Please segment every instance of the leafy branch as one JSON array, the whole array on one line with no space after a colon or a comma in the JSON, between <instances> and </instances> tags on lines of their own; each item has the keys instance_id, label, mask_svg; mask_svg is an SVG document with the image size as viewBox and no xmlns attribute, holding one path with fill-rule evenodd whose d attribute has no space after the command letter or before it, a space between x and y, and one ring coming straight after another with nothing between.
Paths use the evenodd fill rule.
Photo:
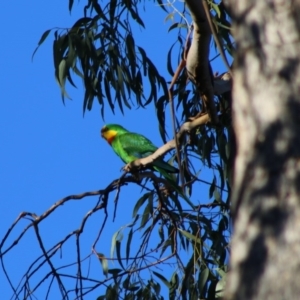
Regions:
<instances>
[{"instance_id":1,"label":"leafy branch","mask_svg":"<svg viewBox=\"0 0 300 300\"><path fill-rule=\"evenodd\" d=\"M153 172L145 171L134 175L124 173L120 178L112 181L105 189L68 196L56 202L47 210L39 216L30 212L22 212L7 231L0 244L0 260L7 279L11 285L15 299L19 299L23 293L25 300L35 293L47 279L51 278L50 288L54 279L57 283L63 299L69 299L70 295L75 292L76 297L80 299L100 286L105 286L109 282L121 279L125 276L130 279L135 273L138 277L141 271L147 270L158 276L151 268L168 262L182 266L180 271L185 272L178 250L177 242L179 238L181 247L187 247L188 241L183 239L191 239L192 243L198 243L197 231L189 233L184 225L187 220L196 224L200 221L208 231L212 231L211 225L200 211L204 206L199 206L197 210L191 211L183 209L178 201L172 202L176 199L171 194L166 195L162 187L165 183L164 179L157 177ZM100 239L108 217L107 206L111 192L117 191L114 201L116 210L120 188L129 183L134 183L147 190L134 207L134 221L129 225L130 231L128 238L125 257L120 253L121 244L120 231L115 234L112 240L112 251L116 251L117 257L110 259L97 251L97 245ZM47 219L58 209L70 201L76 201L95 196L99 196L99 200L84 216L79 227L68 234L62 239L47 249L39 229L40 224ZM42 254L31 263L17 287L12 284L4 263L4 257L14 249L31 227L33 229ZM104 218L92 245L92 252L85 257L81 257L81 247L79 241L88 219L99 210L104 210ZM58 267L51 260L61 251L65 244L72 236L76 240L76 262ZM106 279L100 280L83 274L83 263L91 258L93 254L101 263ZM143 238L135 255L129 255L133 236L142 228L144 229ZM29 220L30 224L25 227L15 240L7 245L8 240L16 226L23 219ZM161 234L161 240L155 248L149 242L155 228L168 232L167 237ZM36 284L30 288L33 278L43 266L48 266L51 270L41 277ZM108 260L114 260L120 263L121 269L108 269ZM77 266L77 277L62 271L72 266ZM68 288L64 282L65 278L74 279L75 288ZM150 189L141 182L145 179L151 179L154 189ZM137 213L146 202L149 201L141 217ZM156 208L152 207L154 198L158 204ZM141 222L137 229L133 230L140 218ZM212 206L222 207L222 204L212 203ZM129 285L124 291L133 292ZM85 287L87 283L92 284L89 288ZM169 253L164 254L169 247ZM176 260L171 262L172 258ZM172 199L171 203L168 198Z\"/></svg>"}]
</instances>

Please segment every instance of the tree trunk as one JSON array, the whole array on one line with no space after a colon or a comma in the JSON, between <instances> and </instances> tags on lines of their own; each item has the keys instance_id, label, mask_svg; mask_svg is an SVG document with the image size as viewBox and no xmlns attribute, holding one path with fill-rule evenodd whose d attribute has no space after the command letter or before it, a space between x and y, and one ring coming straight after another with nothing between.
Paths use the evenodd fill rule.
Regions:
<instances>
[{"instance_id":1,"label":"tree trunk","mask_svg":"<svg viewBox=\"0 0 300 300\"><path fill-rule=\"evenodd\" d=\"M228 275L227 299L273 299L298 299L300 294L300 33L300 1L282 0L227 0L235 23L234 32L237 44L237 54L235 60L233 95L233 116L237 145L237 153L234 170L234 183L232 200L234 220L234 235L232 243L231 269Z\"/></svg>"}]
</instances>

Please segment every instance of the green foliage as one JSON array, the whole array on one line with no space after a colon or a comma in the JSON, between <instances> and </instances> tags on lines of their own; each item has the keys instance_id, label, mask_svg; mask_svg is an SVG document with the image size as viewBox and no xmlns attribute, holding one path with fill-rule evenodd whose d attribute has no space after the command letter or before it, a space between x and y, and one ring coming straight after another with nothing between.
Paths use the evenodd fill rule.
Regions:
<instances>
[{"instance_id":1,"label":"green foliage","mask_svg":"<svg viewBox=\"0 0 300 300\"><path fill-rule=\"evenodd\" d=\"M157 95L160 88L167 94L167 85L165 79L161 76L143 48L136 45L131 28L131 19L144 28L143 22L138 13L137 2L125 1L112 1L102 6L96 1L88 1L88 5L84 9L84 17L76 21L72 27L68 29L54 30L53 55L55 77L61 90L62 100L70 97L66 90L66 81L76 88L71 75L71 71L83 80L85 91L83 102L83 111L92 109L94 99L97 99L101 107L101 113L103 118L105 103L109 106L114 113L116 104L124 114L124 107L130 108L134 105L144 107L153 101L157 102ZM51 30L47 30L42 36L34 53L47 37ZM143 87L148 82L151 88L149 95L145 95ZM69 9L72 10L73 1L69 1ZM87 17L88 12L92 17Z\"/></svg>"}]
</instances>

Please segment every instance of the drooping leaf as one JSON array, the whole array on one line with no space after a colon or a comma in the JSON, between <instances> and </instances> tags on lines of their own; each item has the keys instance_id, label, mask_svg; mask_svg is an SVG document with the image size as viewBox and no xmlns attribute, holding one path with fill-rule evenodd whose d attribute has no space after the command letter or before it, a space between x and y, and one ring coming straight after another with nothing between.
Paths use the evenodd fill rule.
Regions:
<instances>
[{"instance_id":1,"label":"drooping leaf","mask_svg":"<svg viewBox=\"0 0 300 300\"><path fill-rule=\"evenodd\" d=\"M130 250L133 233L133 232L132 228L129 232L127 240L126 249L126 261L128 264L128 260L130 255Z\"/></svg>"},{"instance_id":2,"label":"drooping leaf","mask_svg":"<svg viewBox=\"0 0 300 300\"><path fill-rule=\"evenodd\" d=\"M200 293L202 293L202 291L204 287L207 282L209 274L209 270L206 266L204 269L199 272L198 283L198 288Z\"/></svg>"},{"instance_id":3,"label":"drooping leaf","mask_svg":"<svg viewBox=\"0 0 300 300\"><path fill-rule=\"evenodd\" d=\"M172 50L175 44L175 42L171 47L169 51L168 50L167 59L167 69L170 75L173 76L174 76L174 72L172 66L172 57L171 53L172 55Z\"/></svg>"},{"instance_id":4,"label":"drooping leaf","mask_svg":"<svg viewBox=\"0 0 300 300\"><path fill-rule=\"evenodd\" d=\"M179 285L179 278L176 270L172 275L170 282L171 287L169 289L169 298L171 299L175 299L176 295L176 291Z\"/></svg>"},{"instance_id":5,"label":"drooping leaf","mask_svg":"<svg viewBox=\"0 0 300 300\"><path fill-rule=\"evenodd\" d=\"M133 218L135 218L137 214L137 213L140 208L145 202L149 197L151 193L146 193L137 201L133 210Z\"/></svg>"},{"instance_id":6,"label":"drooping leaf","mask_svg":"<svg viewBox=\"0 0 300 300\"><path fill-rule=\"evenodd\" d=\"M184 23L177 23L177 22L173 24L169 27L168 32L169 32L174 29L177 28L187 28L187 25Z\"/></svg>"},{"instance_id":7,"label":"drooping leaf","mask_svg":"<svg viewBox=\"0 0 300 300\"><path fill-rule=\"evenodd\" d=\"M161 249L161 253L160 255L162 256L166 250L174 244L172 240L173 239L167 239L163 244L163 245Z\"/></svg>"},{"instance_id":8,"label":"drooping leaf","mask_svg":"<svg viewBox=\"0 0 300 300\"><path fill-rule=\"evenodd\" d=\"M171 285L167 279L162 275L161 274L154 271L153 270L153 274L156 276L169 288L171 287Z\"/></svg>"},{"instance_id":9,"label":"drooping leaf","mask_svg":"<svg viewBox=\"0 0 300 300\"><path fill-rule=\"evenodd\" d=\"M66 97L69 99L71 99L67 92L66 91L65 87L65 83L67 76L68 72L68 68L67 64L66 59L62 59L60 63L59 62L58 71L58 77L56 78L60 87L61 91L61 95L64 102L64 97Z\"/></svg>"},{"instance_id":10,"label":"drooping leaf","mask_svg":"<svg viewBox=\"0 0 300 300\"><path fill-rule=\"evenodd\" d=\"M122 240L123 235L122 235L120 230L116 231L118 232L115 232L112 238L111 246L110 257L113 258L114 253L116 246L117 242L121 240Z\"/></svg>"},{"instance_id":11,"label":"drooping leaf","mask_svg":"<svg viewBox=\"0 0 300 300\"><path fill-rule=\"evenodd\" d=\"M103 270L103 274L106 276L108 275L108 262L104 255L104 254L101 253L97 253L97 255L99 259Z\"/></svg>"},{"instance_id":12,"label":"drooping leaf","mask_svg":"<svg viewBox=\"0 0 300 300\"><path fill-rule=\"evenodd\" d=\"M90 18L91 17L84 17L79 19L74 23L74 24L71 29L72 32L72 29L75 30L73 29L78 30L79 28L80 27L85 26L94 19Z\"/></svg>"},{"instance_id":13,"label":"drooping leaf","mask_svg":"<svg viewBox=\"0 0 300 300\"><path fill-rule=\"evenodd\" d=\"M223 270L219 269L217 270L221 277L221 281L220 279L216 285L215 290L215 298L223 298L225 290L226 284L226 274Z\"/></svg>"},{"instance_id":14,"label":"drooping leaf","mask_svg":"<svg viewBox=\"0 0 300 300\"><path fill-rule=\"evenodd\" d=\"M38 43L38 45L35 49L32 55L32 60L36 52L40 46L45 41L52 29L48 29L50 30L46 30L42 35Z\"/></svg>"},{"instance_id":15,"label":"drooping leaf","mask_svg":"<svg viewBox=\"0 0 300 300\"><path fill-rule=\"evenodd\" d=\"M124 270L120 269L114 268L115 269L110 269L109 268L108 273L113 275L117 275Z\"/></svg>"},{"instance_id":16,"label":"drooping leaf","mask_svg":"<svg viewBox=\"0 0 300 300\"><path fill-rule=\"evenodd\" d=\"M212 198L214 192L216 187L216 179L214 175L213 180L210 186L209 191L209 198Z\"/></svg>"},{"instance_id":17,"label":"drooping leaf","mask_svg":"<svg viewBox=\"0 0 300 300\"><path fill-rule=\"evenodd\" d=\"M161 8L166 12L167 12L166 8L165 7L165 2L164 4L162 0L157 0L158 3Z\"/></svg>"},{"instance_id":18,"label":"drooping leaf","mask_svg":"<svg viewBox=\"0 0 300 300\"><path fill-rule=\"evenodd\" d=\"M73 6L74 0L69 0L69 5L68 7L70 14Z\"/></svg>"},{"instance_id":19,"label":"drooping leaf","mask_svg":"<svg viewBox=\"0 0 300 300\"><path fill-rule=\"evenodd\" d=\"M138 46L138 49L142 57L142 62L144 74L142 75L147 76L147 56L145 50L141 47Z\"/></svg>"},{"instance_id":20,"label":"drooping leaf","mask_svg":"<svg viewBox=\"0 0 300 300\"><path fill-rule=\"evenodd\" d=\"M217 15L219 19L221 17L221 13L219 7L220 6L216 4L212 1L210 1L210 4Z\"/></svg>"},{"instance_id":21,"label":"drooping leaf","mask_svg":"<svg viewBox=\"0 0 300 300\"><path fill-rule=\"evenodd\" d=\"M222 202L221 196L219 191L218 188L215 187L213 194L216 201L220 203Z\"/></svg>"},{"instance_id":22,"label":"drooping leaf","mask_svg":"<svg viewBox=\"0 0 300 300\"><path fill-rule=\"evenodd\" d=\"M144 28L145 28L144 22L143 21L140 17L137 12L134 11L134 9L131 9L129 10L133 19L140 25Z\"/></svg>"},{"instance_id":23,"label":"drooping leaf","mask_svg":"<svg viewBox=\"0 0 300 300\"><path fill-rule=\"evenodd\" d=\"M151 209L150 204L148 203L145 208L143 213L141 222L140 226L142 229L149 220Z\"/></svg>"},{"instance_id":24,"label":"drooping leaf","mask_svg":"<svg viewBox=\"0 0 300 300\"><path fill-rule=\"evenodd\" d=\"M123 269L125 269L122 262L121 251L121 243L122 242L118 241L116 243L116 252L118 261L120 265Z\"/></svg>"},{"instance_id":25,"label":"drooping leaf","mask_svg":"<svg viewBox=\"0 0 300 300\"><path fill-rule=\"evenodd\" d=\"M114 114L114 104L113 104L110 90L109 83L109 75L108 70L105 75L104 82L105 93L109 104L112 111Z\"/></svg>"},{"instance_id":26,"label":"drooping leaf","mask_svg":"<svg viewBox=\"0 0 300 300\"><path fill-rule=\"evenodd\" d=\"M106 295L105 299L117 299L118 297L118 293L117 286L108 286L106 291Z\"/></svg>"},{"instance_id":27,"label":"drooping leaf","mask_svg":"<svg viewBox=\"0 0 300 300\"><path fill-rule=\"evenodd\" d=\"M226 151L226 146L228 145L226 136L225 135L223 131L217 134L217 141L219 152L219 153L221 157L224 161L226 164L228 161L228 157Z\"/></svg>"},{"instance_id":28,"label":"drooping leaf","mask_svg":"<svg viewBox=\"0 0 300 300\"><path fill-rule=\"evenodd\" d=\"M131 34L128 34L126 38L126 45L127 53L129 61L132 77L133 76L136 74L136 57L135 46L135 42Z\"/></svg>"},{"instance_id":29,"label":"drooping leaf","mask_svg":"<svg viewBox=\"0 0 300 300\"><path fill-rule=\"evenodd\" d=\"M167 141L167 133L165 129L165 104L168 100L166 95L162 95L157 101L156 106L156 112L159 123L159 131L162 139L165 144Z\"/></svg>"},{"instance_id":30,"label":"drooping leaf","mask_svg":"<svg viewBox=\"0 0 300 300\"><path fill-rule=\"evenodd\" d=\"M179 228L178 227L179 232L181 232L184 236L193 241L197 243L201 244L201 242L200 238L186 231Z\"/></svg>"}]
</instances>

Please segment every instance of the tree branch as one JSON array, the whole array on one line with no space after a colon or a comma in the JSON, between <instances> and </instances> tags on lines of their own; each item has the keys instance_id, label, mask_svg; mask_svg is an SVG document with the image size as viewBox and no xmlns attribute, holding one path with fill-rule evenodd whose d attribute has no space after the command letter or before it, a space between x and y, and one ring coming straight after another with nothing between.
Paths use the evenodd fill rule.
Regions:
<instances>
[{"instance_id":1,"label":"tree branch","mask_svg":"<svg viewBox=\"0 0 300 300\"><path fill-rule=\"evenodd\" d=\"M176 147L175 139L172 139L161 147L156 150L153 154L145 158L139 159L136 160L131 162L124 167L125 172L131 172L135 170L141 169L149 164L153 163L153 161L162 156ZM185 122L181 127L179 131L176 135L177 141L178 139L179 141L183 134L184 134L201 125L203 125L207 123L211 120L209 115L207 113L190 122Z\"/></svg>"},{"instance_id":2,"label":"tree branch","mask_svg":"<svg viewBox=\"0 0 300 300\"><path fill-rule=\"evenodd\" d=\"M204 7L203 2L198 0L186 0L186 3L189 8L194 24L194 29L192 42L186 60L186 67L189 79L194 82L202 97L204 104L210 115L213 123L218 124L219 120L214 103L214 94L212 70L209 61L209 49L211 37L211 30L207 16Z\"/></svg>"}]
</instances>

